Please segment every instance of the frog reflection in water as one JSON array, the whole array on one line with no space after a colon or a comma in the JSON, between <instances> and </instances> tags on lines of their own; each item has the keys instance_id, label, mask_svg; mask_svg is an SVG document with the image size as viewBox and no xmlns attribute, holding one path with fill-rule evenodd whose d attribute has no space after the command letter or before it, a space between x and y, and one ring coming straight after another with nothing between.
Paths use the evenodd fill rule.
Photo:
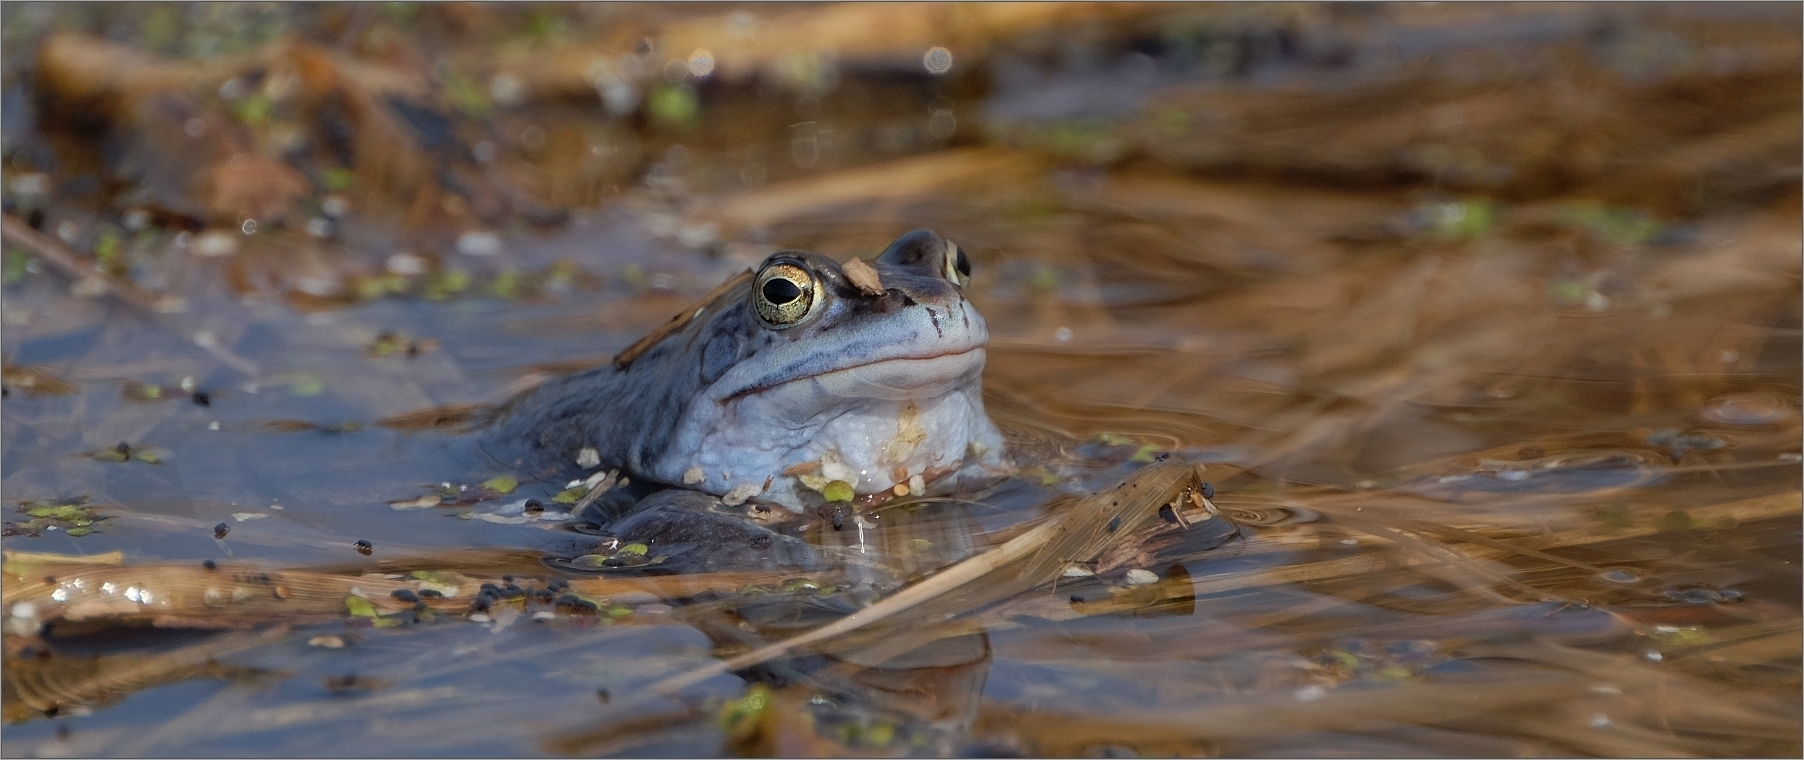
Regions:
<instances>
[{"instance_id":1,"label":"frog reflection in water","mask_svg":"<svg viewBox=\"0 0 1804 760\"><path fill-rule=\"evenodd\" d=\"M850 495L867 502L919 490L941 491L1007 471L1002 438L984 412L980 387L988 335L984 320L963 294L971 272L966 253L931 230L916 230L897 239L869 266L856 261L844 267L819 254L787 250L771 255L757 270L728 280L710 297L617 356L611 365L559 378L514 398L499 410L481 444L486 457L499 465L536 475L569 475L582 465L617 468L638 481L680 487L651 495L606 527L611 534L641 532L702 542L723 533L759 533L763 528L696 516L731 514L740 503L774 504L798 512Z\"/></svg>"}]
</instances>

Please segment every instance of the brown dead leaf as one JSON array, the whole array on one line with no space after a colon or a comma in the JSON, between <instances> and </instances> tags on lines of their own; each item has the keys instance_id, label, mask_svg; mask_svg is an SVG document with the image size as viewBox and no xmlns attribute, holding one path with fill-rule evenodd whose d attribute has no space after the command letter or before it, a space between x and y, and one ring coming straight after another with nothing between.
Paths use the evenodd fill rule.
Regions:
<instances>
[{"instance_id":1,"label":"brown dead leaf","mask_svg":"<svg viewBox=\"0 0 1804 760\"><path fill-rule=\"evenodd\" d=\"M875 269L860 259L855 258L846 262L842 268L847 280L865 294L872 296L881 295L885 290Z\"/></svg>"},{"instance_id":2,"label":"brown dead leaf","mask_svg":"<svg viewBox=\"0 0 1804 760\"><path fill-rule=\"evenodd\" d=\"M445 405L395 415L381 419L375 423L379 426L396 430L413 431L444 428L457 428L479 424L493 411L490 405L477 403Z\"/></svg>"},{"instance_id":3,"label":"brown dead leaf","mask_svg":"<svg viewBox=\"0 0 1804 760\"><path fill-rule=\"evenodd\" d=\"M291 167L256 154L247 152L234 154L216 163L207 170L205 181L207 206L218 215L266 221L283 218L293 203L309 189L308 181Z\"/></svg>"},{"instance_id":4,"label":"brown dead leaf","mask_svg":"<svg viewBox=\"0 0 1804 760\"><path fill-rule=\"evenodd\" d=\"M613 58L652 37L658 49L686 56L697 50L709 50L715 62L714 75L728 82L741 82L758 75L782 82L799 57L823 50L827 60L853 65L899 68L919 67L923 53L936 45L953 50L957 67L980 65L996 39L1037 30L1108 20L1142 18L1162 12L1159 4L1143 3L835 3L803 8L769 6L752 11L738 9L677 19L664 23L620 23L599 38L579 39L549 48L526 47L505 51L498 60L501 69L516 72L528 90L541 93L590 93L598 74L629 75ZM754 20L749 27L736 19L748 16Z\"/></svg>"},{"instance_id":5,"label":"brown dead leaf","mask_svg":"<svg viewBox=\"0 0 1804 760\"><path fill-rule=\"evenodd\" d=\"M66 395L74 392L77 388L72 384L55 377L37 367L23 367L7 366L0 370L0 381L10 388L17 388L33 394L54 395Z\"/></svg>"},{"instance_id":6,"label":"brown dead leaf","mask_svg":"<svg viewBox=\"0 0 1804 760\"><path fill-rule=\"evenodd\" d=\"M805 216L867 203L879 203L914 198L932 192L1004 183L1035 175L1042 169L1040 160L1028 152L979 148L950 150L760 187L725 199L717 216L729 228L760 228Z\"/></svg>"}]
</instances>

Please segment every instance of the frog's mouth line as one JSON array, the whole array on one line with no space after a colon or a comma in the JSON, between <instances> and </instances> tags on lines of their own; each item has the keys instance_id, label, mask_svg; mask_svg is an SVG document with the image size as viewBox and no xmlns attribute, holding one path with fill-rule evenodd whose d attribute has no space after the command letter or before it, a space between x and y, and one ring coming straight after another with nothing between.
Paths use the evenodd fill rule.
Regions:
<instances>
[{"instance_id":1,"label":"frog's mouth line","mask_svg":"<svg viewBox=\"0 0 1804 760\"><path fill-rule=\"evenodd\" d=\"M721 399L721 403L727 403L806 380L824 381L831 378L870 373L875 368L890 366L911 368L908 373L898 373L903 382L875 382L873 378L848 381L903 393L931 386L945 385L969 372L973 353L980 367L986 347L980 345L960 350L917 356L888 357L741 389ZM921 378L920 382L911 382L907 378Z\"/></svg>"}]
</instances>

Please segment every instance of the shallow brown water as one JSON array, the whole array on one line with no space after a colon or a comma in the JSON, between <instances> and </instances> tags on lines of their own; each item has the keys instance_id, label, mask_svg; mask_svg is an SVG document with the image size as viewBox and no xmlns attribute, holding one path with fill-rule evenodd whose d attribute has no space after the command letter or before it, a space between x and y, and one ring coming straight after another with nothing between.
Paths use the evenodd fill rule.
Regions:
<instances>
[{"instance_id":1,"label":"shallow brown water","mask_svg":"<svg viewBox=\"0 0 1804 760\"><path fill-rule=\"evenodd\" d=\"M7 756L626 755L1797 756L1800 742L1799 8L1795 5L1083 6L7 6L5 10L4 451ZM601 362L735 272L781 246L868 257L899 232L927 225L958 241L976 260L972 297L992 325L985 399L1023 471L996 489L813 530L852 559L830 572L647 577L563 572L541 560L585 554L594 538L518 513L518 495L461 499L488 476L454 457L452 434L376 424L424 408L497 401L555 370ZM1043 517L1076 515L1114 484L1166 482L1177 463L1201 465L1220 516L1181 501L1194 526L1121 531L1083 575L1036 587L998 571L888 622L662 695L670 680L820 627L979 551L1012 545ZM512 603L472 619L470 590L507 575L531 589L563 577L599 610ZM385 593L422 584L462 593L415 615ZM80 579L115 584L87 608L50 595ZM407 505L443 482L455 492L441 507ZM923 51L949 50L952 70L929 75ZM232 602L182 600L210 583ZM61 566L19 552L87 557Z\"/></svg>"}]
</instances>

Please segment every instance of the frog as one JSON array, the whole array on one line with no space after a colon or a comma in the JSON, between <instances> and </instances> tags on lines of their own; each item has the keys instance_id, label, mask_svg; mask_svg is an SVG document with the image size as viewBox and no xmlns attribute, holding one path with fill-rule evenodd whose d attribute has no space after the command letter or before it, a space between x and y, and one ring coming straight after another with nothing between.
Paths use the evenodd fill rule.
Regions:
<instances>
[{"instance_id":1,"label":"frog","mask_svg":"<svg viewBox=\"0 0 1804 760\"><path fill-rule=\"evenodd\" d=\"M556 378L507 400L496 410L480 445L490 463L540 477L615 470L641 485L705 493L732 506L750 501L799 513L837 501L875 502L898 496L942 493L1012 471L1002 435L985 412L981 382L989 336L985 319L967 298L973 268L965 250L932 230L919 229L897 237L873 260L837 261L819 253L789 249L773 252L758 266L734 275L699 302L598 367ZM663 502L694 505L691 497L664 497Z\"/></svg>"}]
</instances>

